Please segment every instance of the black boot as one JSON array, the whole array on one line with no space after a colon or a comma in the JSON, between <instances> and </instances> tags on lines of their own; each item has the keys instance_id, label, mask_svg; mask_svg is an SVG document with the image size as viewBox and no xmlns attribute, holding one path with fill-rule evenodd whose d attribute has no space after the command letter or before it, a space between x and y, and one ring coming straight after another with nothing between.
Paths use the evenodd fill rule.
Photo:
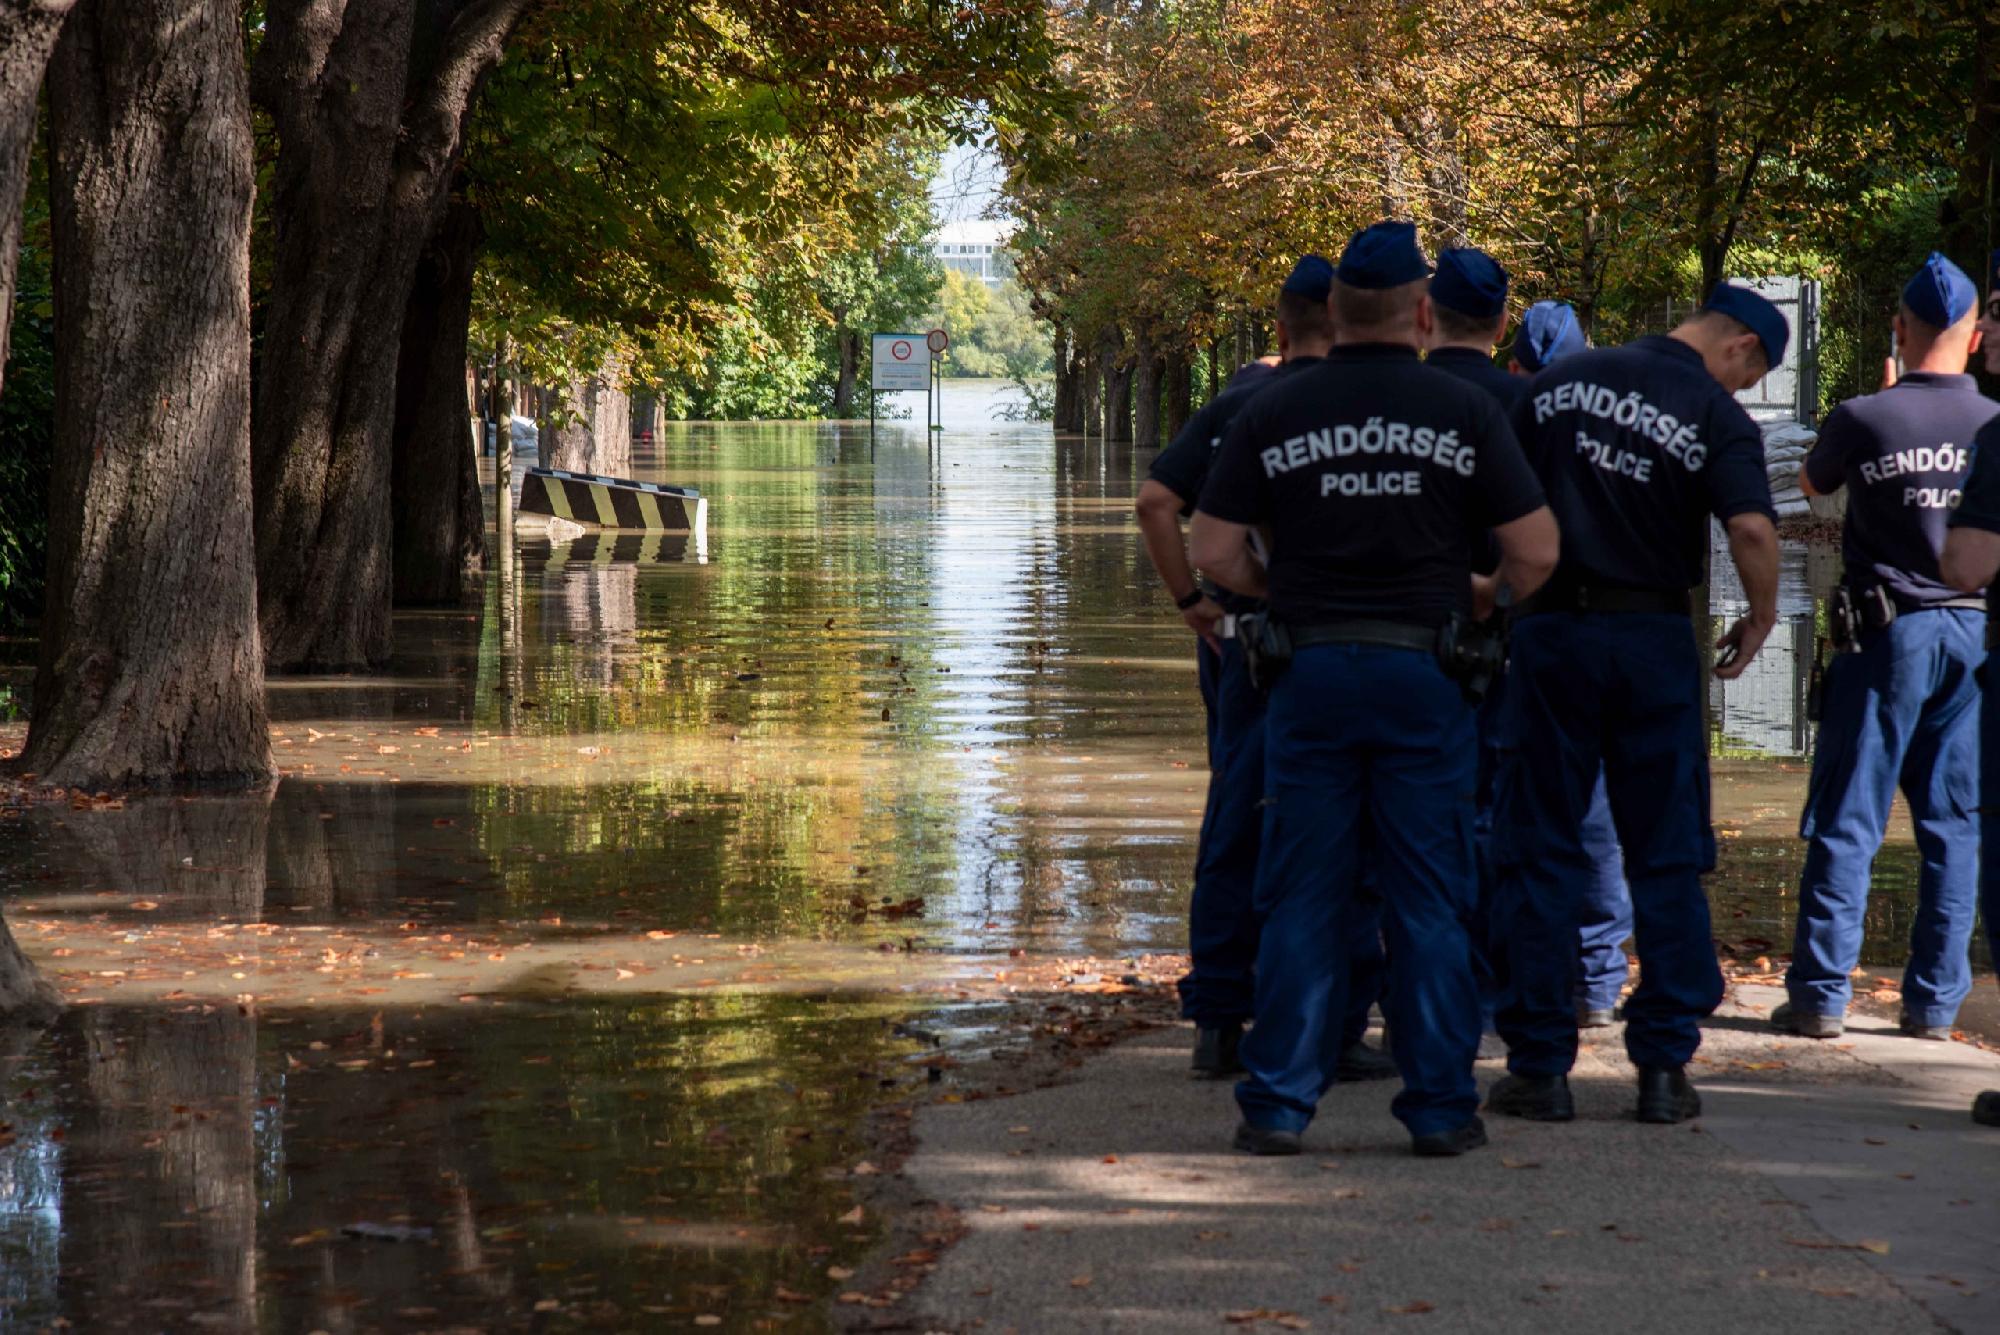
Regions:
<instances>
[{"instance_id":1,"label":"black boot","mask_svg":"<svg viewBox=\"0 0 2000 1335\"><path fill-rule=\"evenodd\" d=\"M1988 1090L1980 1093L1976 1098L1972 1108L1972 1118L1976 1123L1987 1126L2000 1127L2000 1090Z\"/></svg>"},{"instance_id":2,"label":"black boot","mask_svg":"<svg viewBox=\"0 0 2000 1335\"><path fill-rule=\"evenodd\" d=\"M1345 1083L1373 1081L1397 1077L1398 1070L1392 1058L1386 1053L1370 1047L1363 1041L1358 1040L1341 1052L1336 1071L1338 1081Z\"/></svg>"},{"instance_id":3,"label":"black boot","mask_svg":"<svg viewBox=\"0 0 2000 1335\"><path fill-rule=\"evenodd\" d=\"M1220 1025L1198 1027L1190 1070L1195 1078L1212 1080L1225 1079L1243 1072L1239 1052L1243 1029L1240 1022L1230 1022Z\"/></svg>"},{"instance_id":4,"label":"black boot","mask_svg":"<svg viewBox=\"0 0 2000 1335\"><path fill-rule=\"evenodd\" d=\"M1482 1119L1475 1114L1469 1122L1450 1131L1417 1136L1412 1138L1412 1152L1419 1157L1454 1157L1486 1145L1488 1141Z\"/></svg>"},{"instance_id":5,"label":"black boot","mask_svg":"<svg viewBox=\"0 0 2000 1335\"><path fill-rule=\"evenodd\" d=\"M1699 1116L1702 1102L1682 1066L1670 1067L1640 1067L1637 1118L1641 1123L1674 1124Z\"/></svg>"},{"instance_id":6,"label":"black boot","mask_svg":"<svg viewBox=\"0 0 2000 1335\"><path fill-rule=\"evenodd\" d=\"M1567 1122L1575 1119L1574 1101L1565 1075L1541 1076L1509 1074L1494 1084L1489 1091L1485 1104L1487 1111L1529 1120L1549 1122Z\"/></svg>"},{"instance_id":7,"label":"black boot","mask_svg":"<svg viewBox=\"0 0 2000 1335\"><path fill-rule=\"evenodd\" d=\"M1233 1149L1257 1156L1295 1156L1301 1153L1302 1141L1299 1133L1279 1129L1259 1128L1245 1121L1238 1126L1233 1142Z\"/></svg>"}]
</instances>

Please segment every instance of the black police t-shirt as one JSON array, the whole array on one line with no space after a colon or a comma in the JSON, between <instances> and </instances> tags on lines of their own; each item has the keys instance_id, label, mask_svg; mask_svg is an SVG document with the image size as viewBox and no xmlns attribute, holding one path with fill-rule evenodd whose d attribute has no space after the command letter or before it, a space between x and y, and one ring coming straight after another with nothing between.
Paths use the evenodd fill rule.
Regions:
<instances>
[{"instance_id":1,"label":"black police t-shirt","mask_svg":"<svg viewBox=\"0 0 2000 1335\"><path fill-rule=\"evenodd\" d=\"M1696 349L1665 336L1646 336L1621 347L1578 352L1538 374L1513 417L1523 448L1543 485L1563 535L1557 585L1596 584L1655 591L1686 591L1702 580L1710 514L1722 520L1750 512L1776 519L1766 476L1761 433L1739 403L1710 375Z\"/></svg>"},{"instance_id":2,"label":"black police t-shirt","mask_svg":"<svg viewBox=\"0 0 2000 1335\"><path fill-rule=\"evenodd\" d=\"M1270 605L1280 618L1296 627L1347 619L1380 619L1436 627L1453 610L1470 610L1470 542L1479 531L1518 520L1543 505L1542 494L1501 412L1487 393L1422 363L1412 348L1364 343L1337 347L1325 361L1269 388L1239 412L1214 462L1197 508L1221 520L1270 528Z\"/></svg>"},{"instance_id":3,"label":"black police t-shirt","mask_svg":"<svg viewBox=\"0 0 2000 1335\"><path fill-rule=\"evenodd\" d=\"M1275 368L1264 368L1267 373L1236 382L1196 411L1149 467L1149 479L1162 484L1183 500L1183 516L1191 513L1203 489L1216 453L1235 417L1255 396L1299 371L1320 363L1320 357L1296 357Z\"/></svg>"},{"instance_id":4,"label":"black police t-shirt","mask_svg":"<svg viewBox=\"0 0 2000 1335\"><path fill-rule=\"evenodd\" d=\"M1512 411L1526 395L1530 381L1524 377L1514 375L1496 365L1491 358L1474 349L1462 347L1440 347L1429 352L1426 357L1426 364L1480 387L1494 397L1505 411Z\"/></svg>"},{"instance_id":5,"label":"black police t-shirt","mask_svg":"<svg viewBox=\"0 0 2000 1335\"><path fill-rule=\"evenodd\" d=\"M1971 467L1964 484L1962 497L1949 519L1949 527L1964 527L2000 534L2000 417L1989 421L1974 437Z\"/></svg>"},{"instance_id":6,"label":"black police t-shirt","mask_svg":"<svg viewBox=\"0 0 2000 1335\"><path fill-rule=\"evenodd\" d=\"M1846 402L1829 415L1803 469L1818 492L1829 495L1844 484L1850 492L1843 534L1844 580L1857 587L1883 583L1902 608L1932 606L1962 596L1943 583L1938 562L1952 509L1957 504L1970 467L1972 440L2000 411L2000 405L1980 394L1971 375L1912 372L1892 388Z\"/></svg>"},{"instance_id":7,"label":"black police t-shirt","mask_svg":"<svg viewBox=\"0 0 2000 1335\"><path fill-rule=\"evenodd\" d=\"M1214 458L1232 421L1244 406L1285 377L1320 362L1320 357L1295 357L1273 368L1257 362L1249 363L1222 393L1198 410L1150 465L1149 479L1162 484L1183 500L1182 515L1190 515L1208 477ZM1262 600L1239 595L1204 579L1202 588L1227 612L1239 613L1259 609ZM1262 373L1244 376L1254 366Z\"/></svg>"}]
</instances>

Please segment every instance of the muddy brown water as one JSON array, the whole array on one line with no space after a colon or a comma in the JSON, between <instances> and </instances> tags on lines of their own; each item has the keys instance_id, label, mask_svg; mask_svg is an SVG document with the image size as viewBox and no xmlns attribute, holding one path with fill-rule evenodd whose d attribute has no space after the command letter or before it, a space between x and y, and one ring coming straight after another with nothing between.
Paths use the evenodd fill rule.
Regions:
<instances>
[{"instance_id":1,"label":"muddy brown water","mask_svg":"<svg viewBox=\"0 0 2000 1335\"><path fill-rule=\"evenodd\" d=\"M16 811L0 819L0 901L23 944L77 1004L59 1025L0 1046L0 1327L377 1331L460 1327L817 1329L842 1274L878 1235L850 1191L867 1111L922 1084L909 1018L935 1009L954 975L1022 953L1112 958L1179 949L1205 772L1189 641L1147 566L1128 516L1147 455L985 420L986 400L954 388L939 441L915 427L770 424L680 427L641 457L641 476L700 487L712 505L706 551L524 534L476 608L399 616L396 661L384 678L283 680L272 687L275 740L285 776L274 795ZM1815 616L1838 558L1794 545L1786 551L1785 628L1743 681L1711 692L1723 865L1713 883L1720 935L1748 954L1787 948L1809 730L1800 717ZM1914 852L1901 819L1879 863L1868 936L1871 960L1897 964L1914 896ZM1719 626L1741 597L1723 578L1707 610Z\"/></svg>"}]
</instances>

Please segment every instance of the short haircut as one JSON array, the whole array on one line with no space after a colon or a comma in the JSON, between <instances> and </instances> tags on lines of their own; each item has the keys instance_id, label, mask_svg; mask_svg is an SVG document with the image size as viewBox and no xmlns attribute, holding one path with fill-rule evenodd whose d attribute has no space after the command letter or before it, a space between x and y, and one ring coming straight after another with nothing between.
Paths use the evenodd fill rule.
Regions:
<instances>
[{"instance_id":1,"label":"short haircut","mask_svg":"<svg viewBox=\"0 0 2000 1335\"><path fill-rule=\"evenodd\" d=\"M1333 288L1332 303L1336 325L1345 330L1371 330L1401 327L1412 322L1417 306L1428 292L1428 278L1418 279L1406 284L1380 289L1355 287L1336 278Z\"/></svg>"},{"instance_id":2,"label":"short haircut","mask_svg":"<svg viewBox=\"0 0 2000 1335\"><path fill-rule=\"evenodd\" d=\"M1766 374L1773 370L1763 349L1763 343L1757 332L1733 316L1721 311L1704 308L1696 311L1683 322L1683 326L1704 326L1716 328L1724 337L1733 338L1750 336L1757 339L1757 355L1764 361Z\"/></svg>"},{"instance_id":3,"label":"short haircut","mask_svg":"<svg viewBox=\"0 0 2000 1335\"><path fill-rule=\"evenodd\" d=\"M1333 335L1333 322L1327 303L1298 293L1280 291L1276 308L1276 318L1287 327L1293 338L1330 339Z\"/></svg>"},{"instance_id":4,"label":"short haircut","mask_svg":"<svg viewBox=\"0 0 2000 1335\"><path fill-rule=\"evenodd\" d=\"M1445 339L1455 342L1476 342L1497 343L1505 323L1505 312L1488 317L1470 315L1433 302L1433 317L1436 328Z\"/></svg>"}]
</instances>

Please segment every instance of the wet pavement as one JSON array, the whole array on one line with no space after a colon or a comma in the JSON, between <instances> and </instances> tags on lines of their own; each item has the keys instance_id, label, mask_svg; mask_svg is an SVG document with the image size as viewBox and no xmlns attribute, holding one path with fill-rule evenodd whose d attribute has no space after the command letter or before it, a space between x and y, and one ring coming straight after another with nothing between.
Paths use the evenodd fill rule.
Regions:
<instances>
[{"instance_id":1,"label":"wet pavement","mask_svg":"<svg viewBox=\"0 0 2000 1335\"><path fill-rule=\"evenodd\" d=\"M897 1025L954 997L955 981L1034 959L1179 950L1205 772L1189 640L1146 564L1129 512L1148 454L981 419L987 401L951 387L939 440L914 425L751 424L674 427L634 470L710 498L707 550L590 534L564 542L525 529L473 608L398 615L396 660L385 677L278 680L270 691L282 782L270 796L76 803L0 813L0 903L23 946L77 1004L55 1029L0 1044L0 1328L360 1330L464 1327L820 1329L841 1273L878 1235L850 1192L868 1110L923 1086L927 1045ZM1742 682L1714 689L1719 935L1745 960L1787 949L1808 730L1799 716L1816 608L1838 561L1795 544L1787 552L1784 631ZM1868 939L1872 959L1896 962L1915 895L1908 827L1900 821L1879 864ZM1708 609L1719 627L1738 595L1721 583Z\"/></svg>"}]
</instances>

